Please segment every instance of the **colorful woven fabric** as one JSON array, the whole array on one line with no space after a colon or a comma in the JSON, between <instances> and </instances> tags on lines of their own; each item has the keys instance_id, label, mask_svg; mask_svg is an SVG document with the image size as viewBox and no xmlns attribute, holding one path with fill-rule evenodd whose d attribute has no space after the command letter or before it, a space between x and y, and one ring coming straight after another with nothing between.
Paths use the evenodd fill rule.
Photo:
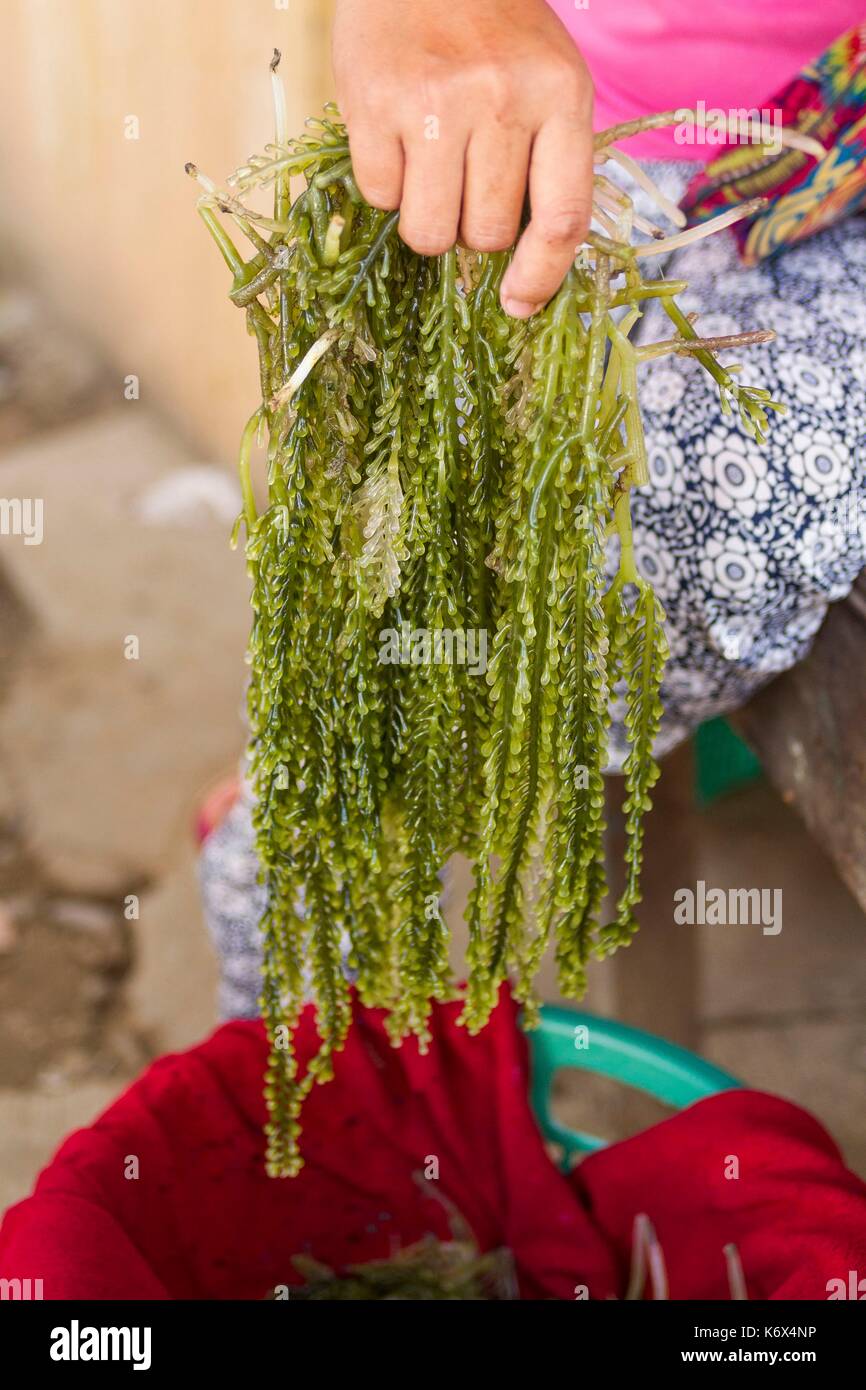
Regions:
<instances>
[{"instance_id":1,"label":"colorful woven fabric","mask_svg":"<svg viewBox=\"0 0 866 1390\"><path fill-rule=\"evenodd\" d=\"M815 138L828 151L821 161L802 151L729 141L689 186L682 207L694 224L758 196L770 199L768 207L734 228L744 262L752 266L848 215L866 208L866 26L865 22L842 35L817 60L807 65L794 79L760 106L773 120Z\"/></svg>"}]
</instances>

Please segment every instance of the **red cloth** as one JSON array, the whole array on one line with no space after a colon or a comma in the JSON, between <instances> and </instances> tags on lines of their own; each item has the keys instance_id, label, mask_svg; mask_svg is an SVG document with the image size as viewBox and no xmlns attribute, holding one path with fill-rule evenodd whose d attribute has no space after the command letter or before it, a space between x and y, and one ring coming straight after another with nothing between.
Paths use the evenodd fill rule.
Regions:
<instances>
[{"instance_id":1,"label":"red cloth","mask_svg":"<svg viewBox=\"0 0 866 1390\"><path fill-rule=\"evenodd\" d=\"M305 1109L305 1167L297 1179L276 1181L263 1175L261 1088L267 1046L258 1023L231 1023L193 1050L157 1061L92 1127L73 1134L38 1180L34 1194L8 1211L0 1235L0 1278L42 1278L46 1299L261 1299L273 1284L298 1282L289 1256L303 1250L334 1266L380 1257L430 1231L447 1239L447 1216L411 1176L437 1157L440 1189L458 1206L484 1249L502 1243L514 1250L522 1297L572 1299L582 1283L594 1299L623 1293L635 1212L648 1211L664 1247L673 1298L728 1298L722 1245L738 1244L752 1298L826 1298L826 1281L866 1267L866 1186L844 1168L833 1142L809 1115L779 1099L746 1090L714 1096L630 1140L589 1157L567 1178L549 1162L527 1101L528 1055L513 1001L505 994L488 1028L474 1039L455 1025L458 1005L435 1009L431 1052L420 1058L413 1042L396 1051L387 1044L380 1014L356 1007L356 1021L331 1083L314 1090ZM307 1010L298 1042L302 1060L313 1046L312 1017ZM732 1155L739 1160L739 1179L724 1177Z\"/></svg>"}]
</instances>

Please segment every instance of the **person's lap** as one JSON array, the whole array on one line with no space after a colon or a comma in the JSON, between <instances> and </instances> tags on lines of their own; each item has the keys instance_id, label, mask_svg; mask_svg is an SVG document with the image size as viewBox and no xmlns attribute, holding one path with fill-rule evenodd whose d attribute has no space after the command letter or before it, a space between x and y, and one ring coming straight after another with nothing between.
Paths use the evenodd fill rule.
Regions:
<instances>
[{"instance_id":1,"label":"person's lap","mask_svg":"<svg viewBox=\"0 0 866 1390\"><path fill-rule=\"evenodd\" d=\"M787 408L784 415L772 414L767 444L759 447L742 432L736 415L723 416L714 387L697 363L671 355L642 367L641 398L650 460L651 486L632 494L636 559L666 608L671 653L663 685L665 715L658 749L666 752L704 720L743 705L760 686L804 657L831 601L843 598L866 563L866 472L861 454L866 426L866 287L866 226L853 217L752 270L741 266L732 236L721 233L669 257L664 275L690 282L680 301L705 336L772 327L777 341L730 355L742 363L741 380L764 386ZM639 326L647 340L672 336L671 324L655 305ZM682 182L684 166L664 166L667 179ZM624 751L615 743L612 751L617 762Z\"/></svg>"}]
</instances>

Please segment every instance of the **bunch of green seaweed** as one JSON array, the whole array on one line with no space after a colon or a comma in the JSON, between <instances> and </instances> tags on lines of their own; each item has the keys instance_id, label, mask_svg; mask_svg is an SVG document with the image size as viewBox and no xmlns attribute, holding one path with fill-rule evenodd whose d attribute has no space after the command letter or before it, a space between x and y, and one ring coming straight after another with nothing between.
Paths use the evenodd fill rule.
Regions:
<instances>
[{"instance_id":1,"label":"bunch of green seaweed","mask_svg":"<svg viewBox=\"0 0 866 1390\"><path fill-rule=\"evenodd\" d=\"M219 187L189 165L202 190L198 208L233 275L230 293L258 347L262 399L243 432L240 460L247 561L252 581L249 705L257 845L267 889L262 1010L272 1047L267 1077L269 1173L286 1176L299 1170L300 1107L314 1082L326 1080L349 1029L352 1006L347 966L364 1004L388 1009L390 1037L429 1040L430 1001L454 998L448 935L439 907L442 868L458 850L472 860L468 963L461 1021L481 1030L507 977L532 1023L534 974L552 941L563 994L580 996L588 962L628 942L636 928L645 815L659 771L653 756L666 649L662 606L635 564L629 513L629 490L649 481L637 386L641 362L671 352L692 354L716 381L724 411L737 411L744 430L761 442L773 402L716 359L714 351L769 339L769 332L703 339L676 301L686 284L645 275L650 258L755 211L752 204L683 233L683 216L657 192L661 212L676 224L672 236L641 217L604 166L618 162L646 184L646 177L613 142L647 126L674 122L672 111L597 135L594 224L558 295L528 322L508 318L498 293L511 253L478 254L459 246L436 258L421 258L400 241L397 215L367 205L354 181L346 131L333 107L292 140L275 62L276 139ZM623 700L629 749L622 771L626 846L623 889L605 917L604 776L612 699ZM320 1048L300 1076L292 1038L307 997L315 1001ZM648 299L658 300L673 324L669 340L639 346L632 335ZM255 444L267 444L266 498L258 508L250 466ZM252 249L242 255L218 213L242 231ZM253 209L258 189L274 193L272 216ZM612 538L620 559L611 583L605 559Z\"/></svg>"},{"instance_id":2,"label":"bunch of green seaweed","mask_svg":"<svg viewBox=\"0 0 866 1390\"><path fill-rule=\"evenodd\" d=\"M473 1241L440 1241L430 1235L397 1251L394 1256L352 1265L337 1271L309 1256L293 1256L294 1267L304 1280L302 1284L290 1287L289 1298L293 1301L508 1301L518 1298L510 1252L498 1249L481 1254Z\"/></svg>"},{"instance_id":3,"label":"bunch of green seaweed","mask_svg":"<svg viewBox=\"0 0 866 1390\"><path fill-rule=\"evenodd\" d=\"M446 1198L452 1239L443 1242L430 1235L396 1251L391 1257L351 1265L338 1271L308 1255L293 1256L293 1265L303 1281L300 1285L282 1286L283 1294L294 1301L405 1301L409 1300L512 1301L521 1299L513 1254L506 1246L481 1253L469 1225ZM653 1225L646 1213L638 1213L634 1219L630 1268L623 1295L624 1301L669 1301L669 1280L664 1254ZM738 1248L731 1242L722 1251L731 1301L748 1301L748 1292ZM574 1286L576 1299L589 1299L589 1287L579 1283ZM275 1289L268 1297L277 1297Z\"/></svg>"}]
</instances>

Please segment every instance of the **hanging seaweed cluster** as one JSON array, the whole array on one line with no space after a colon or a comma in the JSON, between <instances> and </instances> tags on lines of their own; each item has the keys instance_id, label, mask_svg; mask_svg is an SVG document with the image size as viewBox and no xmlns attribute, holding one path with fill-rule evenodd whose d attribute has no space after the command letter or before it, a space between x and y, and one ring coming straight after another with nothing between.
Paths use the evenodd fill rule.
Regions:
<instances>
[{"instance_id":1,"label":"hanging seaweed cluster","mask_svg":"<svg viewBox=\"0 0 866 1390\"><path fill-rule=\"evenodd\" d=\"M427 1039L431 1001L453 998L447 932L438 908L442 867L456 850L473 860L468 979L461 1018L473 1031L483 1027L506 975L532 1015L532 978L548 942L554 942L561 987L570 996L582 992L588 959L606 955L632 937L640 891L643 820L659 772L651 752L661 713L659 687L666 650L661 606L635 565L629 528L629 489L648 481L637 381L641 360L670 351L695 353L752 436L762 439L772 402L717 363L711 349L767 339L770 333L703 341L675 301L684 284L643 277L644 258L754 210L750 207L671 238L636 216L630 201L602 171L608 158L633 167L611 142L675 112L597 136L596 225L556 298L528 323L507 318L497 295L511 253L480 255L457 248L437 258L418 257L398 237L396 215L367 206L354 183L345 129L332 108L298 139L287 138L280 82L274 73L278 139L218 188L189 165L203 189L199 209L234 276L230 292L258 346L262 401L244 429L240 463L253 611L249 705L257 843L267 887L262 1010L273 1048L267 1078L269 1171L276 1176L297 1172L300 1105L314 1081L327 1079L350 1022L349 964L362 1002L389 1009L391 1037ZM614 689L624 698L630 750L624 765L625 887L608 920L599 916L606 889L603 849L606 734ZM299 1077L291 1037L303 1000L315 1000L321 1048ZM630 335L648 298L659 298L676 331L663 345L635 346ZM267 501L258 513L250 480L250 455L255 441L267 442ZM247 196L271 185L273 217L249 210ZM225 231L221 211L253 245L245 259ZM606 546L618 536L619 568L612 585L606 577ZM682 225L682 216L659 196L662 209ZM292 202L290 177L304 181Z\"/></svg>"}]
</instances>

